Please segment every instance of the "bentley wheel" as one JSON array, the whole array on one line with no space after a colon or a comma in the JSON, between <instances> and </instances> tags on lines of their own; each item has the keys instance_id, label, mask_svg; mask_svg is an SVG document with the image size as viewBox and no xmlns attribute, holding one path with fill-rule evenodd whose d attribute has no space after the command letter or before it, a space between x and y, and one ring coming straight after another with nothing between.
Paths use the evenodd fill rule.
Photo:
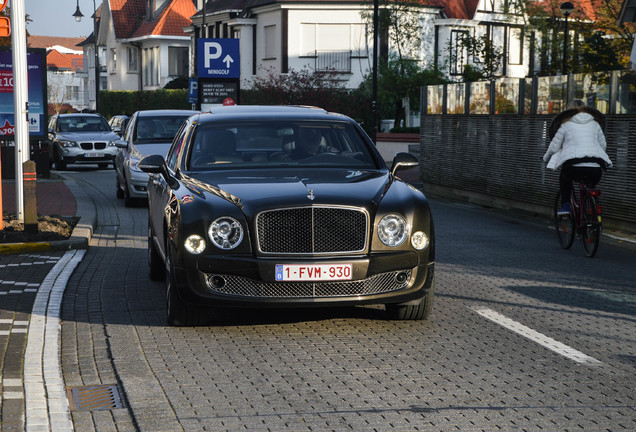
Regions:
<instances>
[{"instance_id":1,"label":"bentley wheel","mask_svg":"<svg viewBox=\"0 0 636 432\"><path fill-rule=\"evenodd\" d=\"M405 305L397 304L387 304L386 307L387 317L392 320L424 320L428 319L432 310L434 292L432 288L421 300L419 304L409 304Z\"/></svg>"},{"instance_id":2,"label":"bentley wheel","mask_svg":"<svg viewBox=\"0 0 636 432\"><path fill-rule=\"evenodd\" d=\"M148 253L149 275L149 279L156 281L160 281L165 279L165 267L158 252L155 244L153 240L152 231L149 225L148 232Z\"/></svg>"},{"instance_id":3,"label":"bentley wheel","mask_svg":"<svg viewBox=\"0 0 636 432\"><path fill-rule=\"evenodd\" d=\"M174 326L195 326L200 325L203 321L203 309L187 305L180 297L177 291L177 281L175 273L172 250L172 246L168 244L167 249L166 270L167 298L167 320L169 325Z\"/></svg>"}]
</instances>

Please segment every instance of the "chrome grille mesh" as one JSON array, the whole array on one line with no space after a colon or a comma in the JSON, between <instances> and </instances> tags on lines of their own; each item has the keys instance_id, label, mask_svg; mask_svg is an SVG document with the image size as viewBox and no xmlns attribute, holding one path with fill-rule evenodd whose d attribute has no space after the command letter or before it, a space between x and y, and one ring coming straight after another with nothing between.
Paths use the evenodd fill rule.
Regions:
<instances>
[{"instance_id":1,"label":"chrome grille mesh","mask_svg":"<svg viewBox=\"0 0 636 432\"><path fill-rule=\"evenodd\" d=\"M325 282L316 283L308 282L262 282L239 276L223 275L214 275L224 277L225 283L221 288L208 283L208 288L213 292L222 294L249 297L272 298L312 298L329 297L360 296L384 293L402 289L408 286L411 276L411 270L378 274L366 279L351 281ZM397 275L401 273L407 276L399 281ZM211 279L212 275L207 275L207 280Z\"/></svg>"},{"instance_id":2,"label":"chrome grille mesh","mask_svg":"<svg viewBox=\"0 0 636 432\"><path fill-rule=\"evenodd\" d=\"M359 209L332 207L303 207L268 211L259 214L256 220L259 248L262 253L275 254L317 254L361 252L365 249L367 241L367 214Z\"/></svg>"}]
</instances>

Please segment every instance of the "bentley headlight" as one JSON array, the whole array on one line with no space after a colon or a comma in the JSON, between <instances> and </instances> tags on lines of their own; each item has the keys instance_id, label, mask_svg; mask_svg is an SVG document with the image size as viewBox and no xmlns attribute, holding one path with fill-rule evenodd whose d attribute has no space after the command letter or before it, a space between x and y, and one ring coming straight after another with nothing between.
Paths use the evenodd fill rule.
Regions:
<instances>
[{"instance_id":1,"label":"bentley headlight","mask_svg":"<svg viewBox=\"0 0 636 432\"><path fill-rule=\"evenodd\" d=\"M72 147L76 147L78 146L77 142L73 141L65 140L60 140L59 142L61 146L65 148Z\"/></svg>"},{"instance_id":2,"label":"bentley headlight","mask_svg":"<svg viewBox=\"0 0 636 432\"><path fill-rule=\"evenodd\" d=\"M378 226L378 235L380 239L385 245L393 247L401 245L406 239L408 235L408 226L406 220L401 216L397 214L391 214L382 218Z\"/></svg>"},{"instance_id":3,"label":"bentley headlight","mask_svg":"<svg viewBox=\"0 0 636 432\"><path fill-rule=\"evenodd\" d=\"M235 218L225 216L227 217L221 217L213 221L209 227L208 234L213 244L221 249L228 250L237 247L243 239L243 229L240 223Z\"/></svg>"},{"instance_id":4,"label":"bentley headlight","mask_svg":"<svg viewBox=\"0 0 636 432\"><path fill-rule=\"evenodd\" d=\"M429 244L429 239L426 233L425 233L421 231L416 231L411 237L411 243L414 249L418 250L422 250L426 248Z\"/></svg>"},{"instance_id":5,"label":"bentley headlight","mask_svg":"<svg viewBox=\"0 0 636 432\"><path fill-rule=\"evenodd\" d=\"M192 254L196 255L200 254L204 251L206 244L205 240L200 236L195 234L189 236L186 240L184 245L186 250Z\"/></svg>"}]
</instances>

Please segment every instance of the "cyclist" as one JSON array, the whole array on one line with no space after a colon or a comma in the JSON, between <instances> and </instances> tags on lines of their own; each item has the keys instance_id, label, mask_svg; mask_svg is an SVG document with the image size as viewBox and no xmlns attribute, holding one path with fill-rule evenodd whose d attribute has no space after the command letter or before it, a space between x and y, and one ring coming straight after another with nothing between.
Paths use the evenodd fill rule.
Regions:
<instances>
[{"instance_id":1,"label":"cyclist","mask_svg":"<svg viewBox=\"0 0 636 432\"><path fill-rule=\"evenodd\" d=\"M557 214L566 215L570 213L569 197L571 193L572 181L576 181L595 186L601 179L603 170L613 165L606 152L606 140L599 122L602 122L602 114L593 108L586 107L582 100L573 100L567 106L566 110L559 114L551 127L551 131L558 127L543 158L549 168L556 170L561 167L559 182L563 206Z\"/></svg>"}]
</instances>

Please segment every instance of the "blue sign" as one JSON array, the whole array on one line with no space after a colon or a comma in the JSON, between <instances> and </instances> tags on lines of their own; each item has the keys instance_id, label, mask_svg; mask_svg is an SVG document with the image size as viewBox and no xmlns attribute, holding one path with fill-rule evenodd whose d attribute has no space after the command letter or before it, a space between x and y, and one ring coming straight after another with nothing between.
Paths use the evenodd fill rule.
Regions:
<instances>
[{"instance_id":1,"label":"blue sign","mask_svg":"<svg viewBox=\"0 0 636 432\"><path fill-rule=\"evenodd\" d=\"M193 104L198 102L198 80L194 78L190 78L189 82L188 99L188 103L193 103Z\"/></svg>"},{"instance_id":2,"label":"blue sign","mask_svg":"<svg viewBox=\"0 0 636 432\"><path fill-rule=\"evenodd\" d=\"M209 39L198 39L197 44L197 73L199 78L240 78L240 58L239 39L229 39L211 38Z\"/></svg>"},{"instance_id":3,"label":"blue sign","mask_svg":"<svg viewBox=\"0 0 636 432\"><path fill-rule=\"evenodd\" d=\"M47 104L46 63L46 50L28 48L27 53L28 107L28 125L30 138L39 137L46 137L48 108ZM12 54L9 47L1 47L0 52L0 138L13 137L15 133L15 114L13 94L14 88L13 65Z\"/></svg>"}]
</instances>

